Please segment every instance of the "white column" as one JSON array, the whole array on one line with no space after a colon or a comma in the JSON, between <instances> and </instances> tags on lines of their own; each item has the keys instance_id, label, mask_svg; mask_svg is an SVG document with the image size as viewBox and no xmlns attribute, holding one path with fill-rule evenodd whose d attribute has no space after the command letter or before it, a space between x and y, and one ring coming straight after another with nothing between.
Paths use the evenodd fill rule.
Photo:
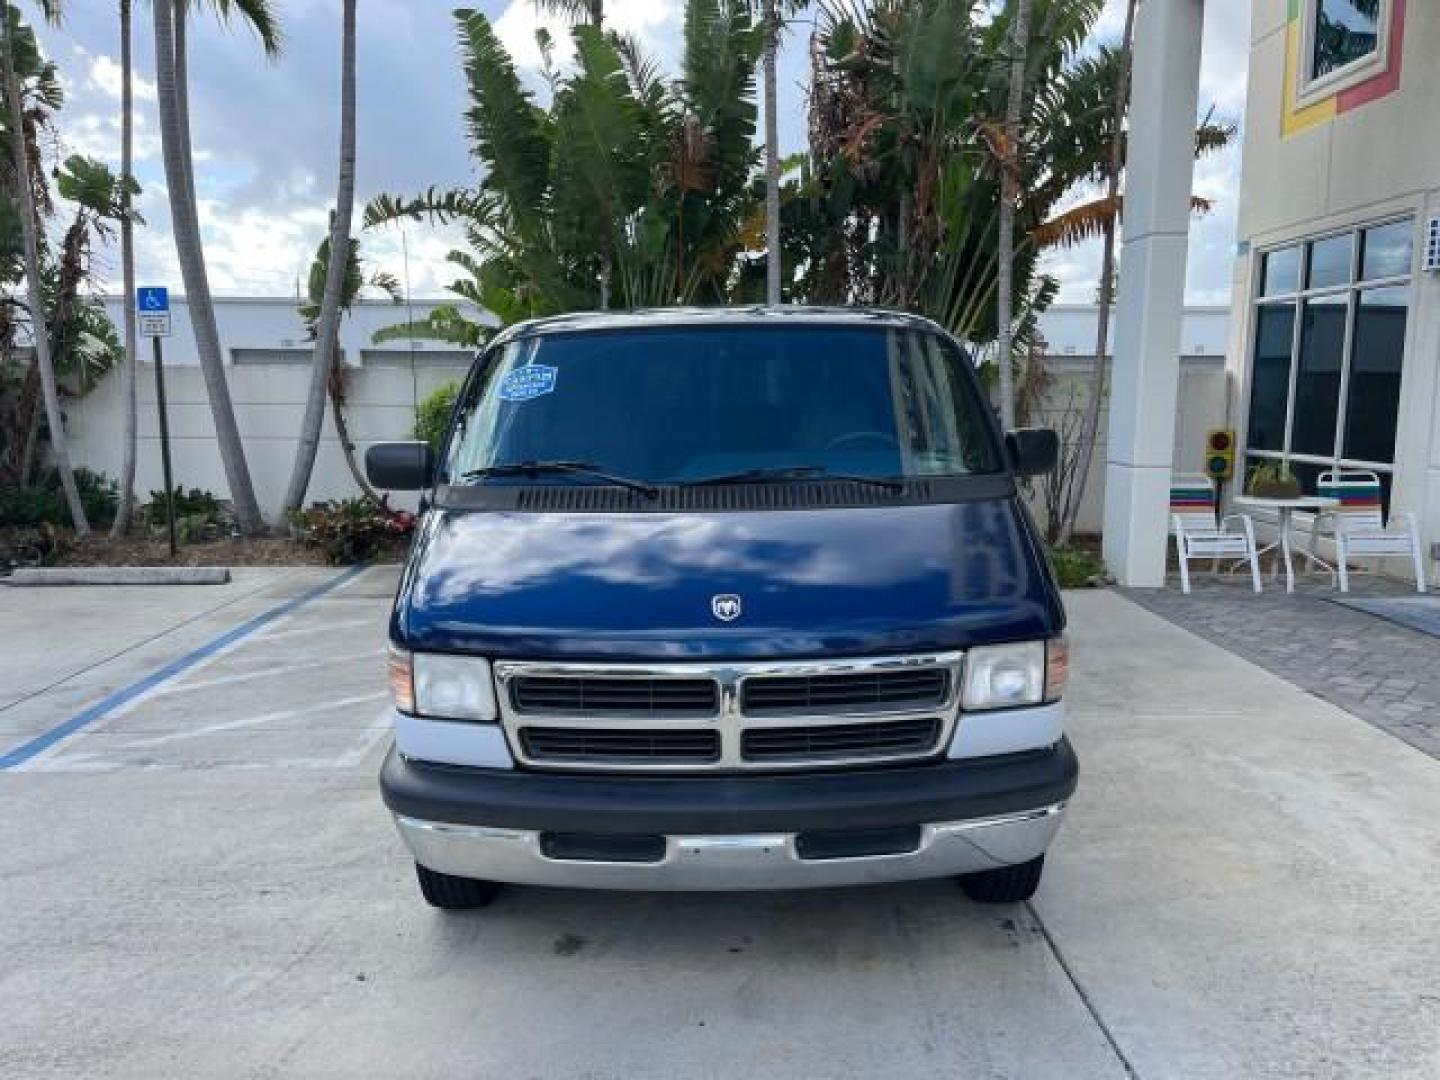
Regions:
<instances>
[{"instance_id":1,"label":"white column","mask_svg":"<svg viewBox=\"0 0 1440 1080\"><path fill-rule=\"evenodd\" d=\"M1169 485L1172 464L1190 212L1204 0L1144 0L1137 13L1119 291L1109 417L1104 522L1104 559L1121 585L1150 588L1164 583Z\"/></svg>"}]
</instances>

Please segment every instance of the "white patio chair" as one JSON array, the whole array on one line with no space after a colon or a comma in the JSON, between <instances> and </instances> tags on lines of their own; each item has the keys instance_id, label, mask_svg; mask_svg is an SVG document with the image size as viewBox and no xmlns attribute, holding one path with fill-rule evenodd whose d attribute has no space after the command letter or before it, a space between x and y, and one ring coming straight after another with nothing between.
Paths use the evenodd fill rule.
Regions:
<instances>
[{"instance_id":1,"label":"white patio chair","mask_svg":"<svg viewBox=\"0 0 1440 1080\"><path fill-rule=\"evenodd\" d=\"M1316 487L1320 495L1339 500L1339 506L1318 514L1312 529L1312 545L1328 522L1336 546L1338 583L1341 593L1349 592L1348 561L1351 555L1383 558L1409 556L1412 560L1417 592L1426 593L1425 575L1418 524L1413 513L1392 514L1388 529L1384 518L1379 477L1375 472L1360 470L1334 470L1321 473ZM1397 519L1404 524L1402 528L1394 528Z\"/></svg>"},{"instance_id":2,"label":"white patio chair","mask_svg":"<svg viewBox=\"0 0 1440 1080\"><path fill-rule=\"evenodd\" d=\"M1214 485L1209 476L1195 474L1173 476L1169 493L1172 528L1180 570L1183 593L1191 592L1188 562L1192 559L1210 559L1217 570L1220 559L1249 563L1254 591L1260 593L1262 588L1253 523L1247 514L1231 514L1217 525L1217 497Z\"/></svg>"}]
</instances>

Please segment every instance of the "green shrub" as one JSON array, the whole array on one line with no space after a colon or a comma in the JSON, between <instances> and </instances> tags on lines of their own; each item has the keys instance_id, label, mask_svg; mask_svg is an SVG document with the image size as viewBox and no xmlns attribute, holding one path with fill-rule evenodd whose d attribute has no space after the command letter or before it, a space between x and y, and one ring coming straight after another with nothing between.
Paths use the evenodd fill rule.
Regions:
<instances>
[{"instance_id":1,"label":"green shrub","mask_svg":"<svg viewBox=\"0 0 1440 1080\"><path fill-rule=\"evenodd\" d=\"M1050 550L1050 557L1060 587L1065 589L1092 588L1104 585L1108 581L1104 564L1095 552L1086 549L1073 547L1057 547Z\"/></svg>"},{"instance_id":2,"label":"green shrub","mask_svg":"<svg viewBox=\"0 0 1440 1080\"><path fill-rule=\"evenodd\" d=\"M45 525L67 527L72 524L70 515L57 474L52 474L45 482L29 487L0 490L0 525L25 527ZM82 468L74 472L77 489L89 524L93 527L106 527L113 521L118 508L118 484L101 474Z\"/></svg>"},{"instance_id":3,"label":"green shrub","mask_svg":"<svg viewBox=\"0 0 1440 1080\"><path fill-rule=\"evenodd\" d=\"M427 441L438 454L447 431L460 385L457 381L451 381L439 387L420 403L413 433L416 439Z\"/></svg>"},{"instance_id":4,"label":"green shrub","mask_svg":"<svg viewBox=\"0 0 1440 1080\"><path fill-rule=\"evenodd\" d=\"M173 497L177 522L186 518L206 518L218 522L222 508L219 500L213 493L196 488L187 491L177 485ZM168 523L169 504L163 489L150 491L150 498L142 510L148 524L164 526Z\"/></svg>"},{"instance_id":5,"label":"green shrub","mask_svg":"<svg viewBox=\"0 0 1440 1080\"><path fill-rule=\"evenodd\" d=\"M174 492L175 517L177 539L183 543L217 538L220 530L223 507L214 493L196 488L185 490L177 485ZM141 510L143 520L152 533L167 532L170 510L163 490L151 490L149 500Z\"/></svg>"},{"instance_id":6,"label":"green shrub","mask_svg":"<svg viewBox=\"0 0 1440 1080\"><path fill-rule=\"evenodd\" d=\"M388 543L406 533L414 526L411 515L391 515L365 498L352 498L347 500L317 503L306 509L292 513L291 520L302 543L322 551L327 561L335 566L369 561Z\"/></svg>"},{"instance_id":7,"label":"green shrub","mask_svg":"<svg viewBox=\"0 0 1440 1080\"><path fill-rule=\"evenodd\" d=\"M118 509L119 499L118 482L110 479L103 474L80 467L74 474L81 501L89 523L93 526L107 526L114 521Z\"/></svg>"},{"instance_id":8,"label":"green shrub","mask_svg":"<svg viewBox=\"0 0 1440 1080\"><path fill-rule=\"evenodd\" d=\"M11 526L68 525L70 520L63 496L58 488L35 487L0 489L0 525Z\"/></svg>"}]
</instances>

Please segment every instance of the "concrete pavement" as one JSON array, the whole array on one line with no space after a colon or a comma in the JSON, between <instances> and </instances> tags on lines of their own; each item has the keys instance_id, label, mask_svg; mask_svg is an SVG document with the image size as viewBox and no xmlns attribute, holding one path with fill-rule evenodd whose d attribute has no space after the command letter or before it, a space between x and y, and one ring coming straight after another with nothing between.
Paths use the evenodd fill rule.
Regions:
<instances>
[{"instance_id":1,"label":"concrete pavement","mask_svg":"<svg viewBox=\"0 0 1440 1080\"><path fill-rule=\"evenodd\" d=\"M998 910L969 904L951 883L807 893L679 896L508 889L489 911L447 917L424 907L373 786L384 744L382 649L394 571L373 569L297 607L0 775L0 1077L743 1077L1440 1076L1440 763L1107 592L1071 597L1077 662L1071 697L1083 782L1034 906ZM326 580L326 570L253 576L174 610L175 631L153 635L163 617L121 613L134 590L85 590L115 639L46 614L41 590L0 591L0 625L55 638L61 684L47 690L42 646L0 664L25 692L0 701L0 756L80 708Z\"/></svg>"}]
</instances>

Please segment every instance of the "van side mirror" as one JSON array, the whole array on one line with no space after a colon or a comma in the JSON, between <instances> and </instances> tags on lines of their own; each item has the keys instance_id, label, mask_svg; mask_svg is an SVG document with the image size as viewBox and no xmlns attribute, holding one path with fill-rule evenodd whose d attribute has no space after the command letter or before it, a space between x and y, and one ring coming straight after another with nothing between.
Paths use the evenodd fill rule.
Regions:
<instances>
[{"instance_id":1,"label":"van side mirror","mask_svg":"<svg viewBox=\"0 0 1440 1080\"><path fill-rule=\"evenodd\" d=\"M422 441L395 441L374 444L367 449L365 455L366 475L371 484L380 489L408 491L424 490L430 486L435 469L435 454L429 443Z\"/></svg>"},{"instance_id":2,"label":"van side mirror","mask_svg":"<svg viewBox=\"0 0 1440 1080\"><path fill-rule=\"evenodd\" d=\"M1059 454L1059 437L1053 429L1027 428L1006 432L1005 441L1011 463L1016 475L1023 477L1039 476L1050 473L1057 465Z\"/></svg>"}]
</instances>

